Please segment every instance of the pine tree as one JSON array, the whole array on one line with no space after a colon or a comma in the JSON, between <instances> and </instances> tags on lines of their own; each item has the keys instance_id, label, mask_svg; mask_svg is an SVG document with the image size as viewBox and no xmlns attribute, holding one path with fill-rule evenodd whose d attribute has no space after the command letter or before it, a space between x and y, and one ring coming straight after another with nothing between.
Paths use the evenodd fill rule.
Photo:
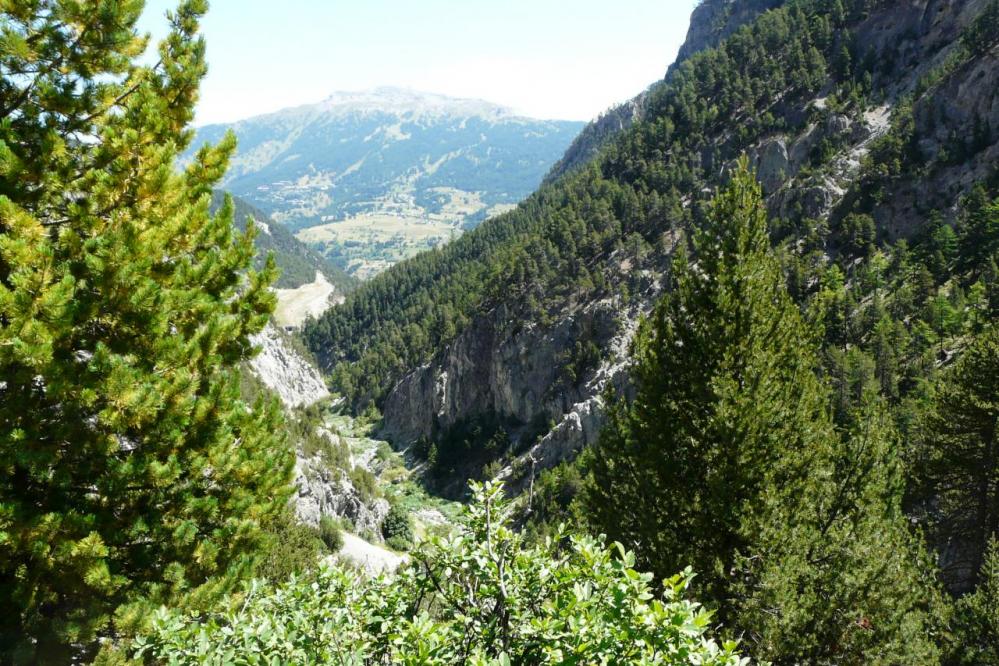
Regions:
<instances>
[{"instance_id":1,"label":"pine tree","mask_svg":"<svg viewBox=\"0 0 999 666\"><path fill-rule=\"evenodd\" d=\"M737 610L737 621L761 658L782 664L825 663L901 664L939 664L950 608L935 578L936 570L921 540L910 532L901 504L903 481L897 434L886 412L870 393L851 420L854 427L837 445L828 464L811 470L815 478L805 481L801 505L789 501L786 490L772 487L761 502L760 521L753 525L754 547L736 559L733 601Z\"/></svg>"},{"instance_id":2,"label":"pine tree","mask_svg":"<svg viewBox=\"0 0 999 666\"><path fill-rule=\"evenodd\" d=\"M961 36L962 43L968 51L974 54L983 53L999 41L999 0L992 0L985 7L973 23L964 30Z\"/></svg>"},{"instance_id":3,"label":"pine tree","mask_svg":"<svg viewBox=\"0 0 999 666\"><path fill-rule=\"evenodd\" d=\"M262 328L273 308L273 261L261 273L250 270L254 233L234 234L230 201L213 217L208 213L212 185L222 176L234 147L233 136L200 151L183 173L174 172L175 157L191 142L190 122L205 64L198 23L208 6L204 0L183 0L169 18L171 29L153 66L137 64L147 42L134 29L144 4L141 0L11 0L0 15L0 367L0 651L3 660L27 663L68 663L70 652L86 651L98 634L126 631L145 619L151 607L167 601L203 606L252 568L263 522L272 519L286 502L291 460L279 430L277 404L260 402L252 410L239 398L238 365L253 352L248 336Z\"/></svg>"},{"instance_id":4,"label":"pine tree","mask_svg":"<svg viewBox=\"0 0 999 666\"><path fill-rule=\"evenodd\" d=\"M992 257L987 261L983 274L983 283L985 287L987 302L987 310L990 316L995 317L999 317L999 263L997 260L999 253Z\"/></svg>"},{"instance_id":5,"label":"pine tree","mask_svg":"<svg viewBox=\"0 0 999 666\"><path fill-rule=\"evenodd\" d=\"M984 187L977 185L962 203L963 213L959 228L959 259L957 268L963 272L969 272L975 277L987 271L990 259L999 254L999 200L990 200Z\"/></svg>"},{"instance_id":6,"label":"pine tree","mask_svg":"<svg viewBox=\"0 0 999 666\"><path fill-rule=\"evenodd\" d=\"M697 572L700 597L713 600L722 621L743 631L754 656L780 663L820 663L834 659L857 663L906 662L932 663L937 657L929 634L936 593L920 571L919 548L907 531L898 503L898 472L887 427L873 427L873 415L855 420L869 426L843 441L835 431L827 410L829 395L818 379L814 337L788 296L778 262L771 252L761 191L744 163L730 185L718 195L693 239L694 262L681 253L674 261L674 287L640 328L633 349L634 400L612 403L607 424L590 463L592 473L584 501L597 528L637 550L645 565L661 576L689 565Z\"/></svg>"},{"instance_id":7,"label":"pine tree","mask_svg":"<svg viewBox=\"0 0 999 666\"><path fill-rule=\"evenodd\" d=\"M966 592L978 582L989 539L999 535L999 329L992 326L979 335L956 364L939 382L932 409L925 419L925 441L919 476L921 495L934 503L931 525L935 543L950 545L945 572L954 589Z\"/></svg>"},{"instance_id":8,"label":"pine tree","mask_svg":"<svg viewBox=\"0 0 999 666\"><path fill-rule=\"evenodd\" d=\"M608 527L622 514L613 494L624 488L645 491L646 510L634 514L635 525L623 521L610 535L641 546L640 552L661 560L647 562L656 572L664 575L682 561L698 570L701 588L715 598L727 597L727 574L733 553L747 545L739 529L767 481L765 475L799 476L793 469L776 469L789 461L780 453L788 447L802 451L802 467L825 446L825 433L793 426L797 423L819 421L825 407L809 359L797 353L799 341L806 335L793 304L781 289L778 268L769 256L764 213L753 188L742 175L714 203L705 226L694 238L698 263L694 264L682 253L674 261L675 288L641 327L635 344L633 377L639 393L633 404L614 411L599 449L607 455L597 458L598 491L605 490L609 496L592 504ZM756 396L751 406L742 401L748 388ZM654 462L656 475L642 474L645 464ZM793 378L811 382L811 387L796 387ZM683 487L683 497L670 490Z\"/></svg>"},{"instance_id":9,"label":"pine tree","mask_svg":"<svg viewBox=\"0 0 999 666\"><path fill-rule=\"evenodd\" d=\"M939 212L934 212L924 231L925 237L923 250L926 265L933 274L938 284L942 283L949 276L955 260L958 256L958 238L952 226L945 221Z\"/></svg>"},{"instance_id":10,"label":"pine tree","mask_svg":"<svg viewBox=\"0 0 999 666\"><path fill-rule=\"evenodd\" d=\"M999 666L999 539L992 539L987 550L980 575L980 582L975 592L960 599L957 605L958 649L959 656L955 663L970 666Z\"/></svg>"}]
</instances>

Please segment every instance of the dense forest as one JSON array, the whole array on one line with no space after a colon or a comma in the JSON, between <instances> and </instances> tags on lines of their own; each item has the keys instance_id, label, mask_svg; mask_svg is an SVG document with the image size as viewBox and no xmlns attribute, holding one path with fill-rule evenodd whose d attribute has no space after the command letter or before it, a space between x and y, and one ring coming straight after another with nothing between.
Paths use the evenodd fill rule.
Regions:
<instances>
[{"instance_id":1,"label":"dense forest","mask_svg":"<svg viewBox=\"0 0 999 666\"><path fill-rule=\"evenodd\" d=\"M702 442L720 438L716 431L674 432L677 414L612 417L596 451L540 475L527 527L541 534L562 519L620 538L658 575L695 561L705 583L699 594L722 604L724 618L761 644L749 650L777 661L837 659L821 650L859 650L863 661L878 660L853 636L828 634L842 618L821 629L816 614L830 598L819 590L814 605L794 611L815 621L811 627L769 629L759 596L710 583L712 568L733 569L732 557L753 549L778 547L745 536L766 531L739 512L761 521L806 500L822 507L829 492L841 502L823 533L843 520L856 526L878 514L871 535L846 544L839 566L856 569L849 556L892 562L861 539L881 540L917 568L894 568L891 599L869 600L884 612L925 624L894 627L894 639L882 634L882 647L897 641L914 650L902 663L928 663L940 659L988 660L988 641L962 637L970 656L946 656L949 632L964 626L996 626L995 611L985 611L996 582L989 582L990 538L996 534L995 393L989 393L989 356L999 304L999 167L979 169L980 178L917 194L915 208L898 215L895 200L970 163L985 164L997 130L980 116L956 127L941 106L951 80L993 60L999 40L999 2L976 3L973 17L925 63L895 44L868 44L854 37L872 16L906 10L894 2L799 2L768 12L712 49L693 55L646 95L641 120L609 141L593 162L546 185L514 211L441 248L389 270L304 331L307 341L357 408L383 400L403 376L431 359L497 308L518 327L529 321L544 328L565 314L568 304L612 298L626 306L649 296L648 278L639 270L619 271L623 255L662 274L662 283L675 286L681 279L670 265L681 247L700 265L695 232L710 225L714 188L729 181L735 159L776 133L794 135L891 104L891 125L868 144L857 174L830 210L818 212L807 187L839 169L844 137L830 134L813 143L796 180L804 186L774 198L766 187L770 252L802 322L794 339L814 339L813 357L795 360L817 375L815 413L802 416L803 429L826 429L825 444L812 443L819 468L796 474L837 478L826 489L788 488L785 508L759 486L772 480L736 476L750 494L727 495L711 479L698 491L695 472L755 454L745 439L730 440L731 449L688 451L658 435ZM515 476L533 425L507 427L502 414L486 413L464 419L417 448L431 463L429 482L446 489L468 475L486 479L510 465ZM687 380L659 386L650 406L679 399L677 392L720 390L699 376L708 361L688 343L682 347L694 357L668 360L638 337L633 354L640 401L621 408L629 416L641 403L642 383L688 367ZM724 512L731 511L731 536L698 554L697 519L705 520L701 534L716 537ZM793 389L751 427L759 429L790 408L788 399L807 394L800 371ZM567 354L564 374L573 378L595 367L583 342L582 355ZM963 598L953 625L937 584ZM775 459L751 459L763 468L781 463L780 452L761 439L758 450ZM846 463L867 458L865 488ZM803 524L798 537L807 551L816 540ZM685 524L667 527L645 513L661 514ZM927 137L952 123L939 148ZM772 584L802 591L792 574ZM651 508L683 489L673 500L690 505ZM899 89L902 72L912 72L912 86ZM875 623L873 616L853 618L859 627ZM921 590L907 602L899 595L902 589ZM903 524L914 519L920 531L911 533ZM633 529L621 517L638 513ZM926 579L935 558L942 569ZM645 427L628 432L631 417ZM702 408L722 409L715 397ZM984 615L968 619L975 603ZM752 621L739 619L741 603Z\"/></svg>"},{"instance_id":2,"label":"dense forest","mask_svg":"<svg viewBox=\"0 0 999 666\"><path fill-rule=\"evenodd\" d=\"M943 7L940 40L921 52L912 39L870 40L870 25L902 25L915 3L892 0L790 0L686 60L646 94L641 119L606 140L596 159L549 182L512 212L377 276L304 330L304 338L352 409L374 416L403 376L428 363L497 310L510 330L551 330L573 305L601 300L640 315L627 351L627 384L604 383L602 423L595 443L537 471L521 457L552 427L545 419L521 425L498 413L474 414L407 450L430 488L468 487L466 513L450 532L415 540L405 514L390 508L381 530L413 550L399 570L373 576L324 560L345 538L327 516L315 530L296 524L291 512L296 446L308 448L331 469L351 471L353 453L342 440L321 439L319 407L289 415L245 368L275 306L276 259L259 254L259 230L230 198L212 195L236 146L229 134L178 170L207 62L199 24L208 8L204 0L179 1L154 64L144 62L145 39L136 32L142 1L15 0L0 7L0 601L0 663L683 664L999 664L999 128L979 114L947 115L953 81L978 80L999 67L999 0L968 0ZM579 335L557 358L555 393L568 392L599 371L608 350ZM794 176L769 169L762 150L775 135L812 137ZM374 479L359 472L351 483L375 495ZM974 93L994 105L998 91L979 84Z\"/></svg>"}]
</instances>

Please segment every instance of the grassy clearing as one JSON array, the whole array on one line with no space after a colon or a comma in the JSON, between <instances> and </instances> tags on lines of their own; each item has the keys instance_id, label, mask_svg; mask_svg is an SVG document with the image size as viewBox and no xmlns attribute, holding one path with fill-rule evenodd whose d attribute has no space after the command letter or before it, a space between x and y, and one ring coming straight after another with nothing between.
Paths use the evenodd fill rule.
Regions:
<instances>
[{"instance_id":1,"label":"grassy clearing","mask_svg":"<svg viewBox=\"0 0 999 666\"><path fill-rule=\"evenodd\" d=\"M327 259L358 279L368 279L395 264L428 249L441 245L460 235L461 231L454 222L430 217L416 217L383 213L370 213L339 221L305 229L298 232L297 239L322 252Z\"/></svg>"},{"instance_id":2,"label":"grassy clearing","mask_svg":"<svg viewBox=\"0 0 999 666\"><path fill-rule=\"evenodd\" d=\"M449 239L453 233L457 233L455 225L450 222L422 217L415 217L378 213L367 213L343 220L301 230L296 235L299 240L311 244L360 242L365 243L403 242L418 243L434 239Z\"/></svg>"}]
</instances>

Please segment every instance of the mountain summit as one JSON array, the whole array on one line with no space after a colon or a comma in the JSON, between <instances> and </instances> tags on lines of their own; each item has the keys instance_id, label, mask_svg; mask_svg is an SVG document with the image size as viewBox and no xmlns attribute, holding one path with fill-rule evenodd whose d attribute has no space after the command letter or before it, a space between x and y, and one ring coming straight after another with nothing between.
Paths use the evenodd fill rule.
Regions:
<instances>
[{"instance_id":1,"label":"mountain summit","mask_svg":"<svg viewBox=\"0 0 999 666\"><path fill-rule=\"evenodd\" d=\"M325 113L356 114L394 114L401 118L438 118L446 116L461 118L479 118L491 121L512 119L518 116L512 109L479 99L459 98L394 86L382 86L370 90L335 92L318 104L299 107ZM535 122L527 118L526 122Z\"/></svg>"}]
</instances>

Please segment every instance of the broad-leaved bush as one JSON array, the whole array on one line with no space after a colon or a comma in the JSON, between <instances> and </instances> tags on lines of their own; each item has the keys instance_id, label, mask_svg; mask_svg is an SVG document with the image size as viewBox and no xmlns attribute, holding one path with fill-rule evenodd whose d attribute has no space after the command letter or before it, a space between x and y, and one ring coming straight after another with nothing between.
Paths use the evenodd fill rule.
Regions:
<instances>
[{"instance_id":1,"label":"broad-leaved bush","mask_svg":"<svg viewBox=\"0 0 999 666\"><path fill-rule=\"evenodd\" d=\"M651 575L634 571L634 556L619 545L609 547L600 539L558 533L544 543L530 548L510 526L510 505L504 500L500 484L473 485L474 502L467 509L467 521L451 537L431 539L414 552L400 571L374 578L341 566L324 566L313 579L294 579L274 588L257 581L239 598L230 599L229 611L197 616L164 609L156 615L151 632L138 640L133 654L149 663L190 664L545 664L694 664L738 666L749 661L735 653L735 643L718 643L709 636L710 613L684 595L693 574L688 570L656 585Z\"/></svg>"}]
</instances>

